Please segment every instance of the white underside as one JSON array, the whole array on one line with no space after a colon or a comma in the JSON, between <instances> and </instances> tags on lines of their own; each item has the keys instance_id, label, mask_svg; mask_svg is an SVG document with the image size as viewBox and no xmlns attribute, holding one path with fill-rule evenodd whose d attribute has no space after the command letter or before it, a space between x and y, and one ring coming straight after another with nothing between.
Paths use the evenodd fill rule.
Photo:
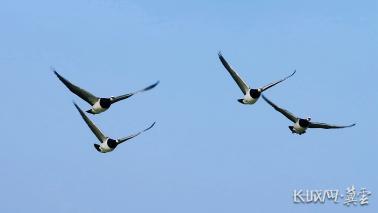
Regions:
<instances>
[{"instance_id":1,"label":"white underside","mask_svg":"<svg viewBox=\"0 0 378 213\"><path fill-rule=\"evenodd\" d=\"M99 99L92 107L92 112L96 114L106 111L107 109L101 107Z\"/></svg>"},{"instance_id":2,"label":"white underside","mask_svg":"<svg viewBox=\"0 0 378 213\"><path fill-rule=\"evenodd\" d=\"M115 149L110 148L107 143L107 141L106 141L102 143L101 142L99 149L100 149L102 153L110 152L114 150Z\"/></svg>"},{"instance_id":3,"label":"white underside","mask_svg":"<svg viewBox=\"0 0 378 213\"><path fill-rule=\"evenodd\" d=\"M306 133L304 132L308 129L306 128L305 128L299 125L299 120L294 124L293 129L294 131L299 134Z\"/></svg>"},{"instance_id":4,"label":"white underside","mask_svg":"<svg viewBox=\"0 0 378 213\"><path fill-rule=\"evenodd\" d=\"M244 96L243 101L244 104L252 104L257 103L255 102L259 99L258 98L256 99L252 98L249 93L248 91L247 94Z\"/></svg>"}]
</instances>

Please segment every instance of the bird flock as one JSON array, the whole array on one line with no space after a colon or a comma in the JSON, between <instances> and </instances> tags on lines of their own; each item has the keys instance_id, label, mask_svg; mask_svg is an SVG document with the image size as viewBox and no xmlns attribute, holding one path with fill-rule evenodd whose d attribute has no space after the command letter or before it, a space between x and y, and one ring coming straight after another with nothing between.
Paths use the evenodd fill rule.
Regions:
<instances>
[{"instance_id":1,"label":"bird flock","mask_svg":"<svg viewBox=\"0 0 378 213\"><path fill-rule=\"evenodd\" d=\"M55 74L62 83L73 93L91 105L91 109L90 109L85 112L92 114L99 114L109 109L111 105L119 101L124 100L138 93L150 90L157 86L159 83L159 81L143 89L133 92L122 95L116 97L112 96L108 98L100 98L81 88L75 85L63 77L55 70L54 71ZM113 151L118 145L139 135L144 132L152 128L155 124L155 122L153 123L147 128L137 133L129 135L129 136L117 139L113 139L105 135L89 118L78 105L74 101L74 105L78 111L85 122L100 142L100 144L94 144L95 149L100 152L105 153Z\"/></svg>"},{"instance_id":2,"label":"bird flock","mask_svg":"<svg viewBox=\"0 0 378 213\"><path fill-rule=\"evenodd\" d=\"M262 94L262 92L286 80L294 75L296 71L284 78L278 81L273 82L265 86L261 87L257 89L251 89L239 75L228 63L219 51L218 56L221 62L226 69L232 77L242 91L244 95L244 99L238 99L239 102L243 104L254 104L258 100L261 95L264 100L276 110L282 114L294 123L291 127L290 125L289 128L293 134L298 134L300 135L305 133L308 128L313 128L334 129L343 128L355 126L355 123L350 125L332 125L324 123L315 122L311 122L311 117L305 118L300 118L294 115L288 111L284 109L279 107Z\"/></svg>"},{"instance_id":3,"label":"bird flock","mask_svg":"<svg viewBox=\"0 0 378 213\"><path fill-rule=\"evenodd\" d=\"M296 116L287 110L276 105L263 94L263 92L284 81L292 77L296 73L296 69L289 75L279 80L277 80L259 88L251 88L229 64L219 51L218 56L220 61L243 93L244 97L238 100L241 104L250 105L255 104L259 99L261 97L274 109L279 112L287 118L294 124L288 127L293 134L303 135L308 128L337 129L351 127L356 125L355 123L348 125L333 125L325 123L313 122L310 117L306 118L303 118ZM61 82L73 93L91 105L91 108L85 112L95 115L99 114L109 109L111 105L120 101L127 99L136 94L150 90L156 87L159 83L159 81L140 90L117 96L111 96L106 98L98 97L72 83L59 74L54 68L53 70L54 73ZM156 122L154 122L148 127L143 130L125 137L116 139L113 139L107 136L93 123L82 109L73 101L74 106L78 111L82 118L93 133L100 142L100 144L94 144L95 149L99 152L104 153L113 151L118 145L131 139L152 128Z\"/></svg>"}]
</instances>

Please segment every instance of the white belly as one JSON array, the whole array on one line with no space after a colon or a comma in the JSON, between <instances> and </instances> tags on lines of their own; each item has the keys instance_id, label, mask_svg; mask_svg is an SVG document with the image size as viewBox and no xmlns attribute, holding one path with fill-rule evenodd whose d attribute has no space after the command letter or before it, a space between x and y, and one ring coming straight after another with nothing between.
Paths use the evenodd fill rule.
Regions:
<instances>
[{"instance_id":1,"label":"white belly","mask_svg":"<svg viewBox=\"0 0 378 213\"><path fill-rule=\"evenodd\" d=\"M248 92L244 97L243 102L245 104L252 104L257 103L255 102L259 99L258 98L256 99L252 98Z\"/></svg>"},{"instance_id":2,"label":"white belly","mask_svg":"<svg viewBox=\"0 0 378 213\"><path fill-rule=\"evenodd\" d=\"M293 128L296 133L304 133L305 132L307 128L303 127L299 125L299 121L298 121L294 124Z\"/></svg>"},{"instance_id":3,"label":"white belly","mask_svg":"<svg viewBox=\"0 0 378 213\"><path fill-rule=\"evenodd\" d=\"M109 152L115 150L111 148L110 148L107 143L108 142L103 142L102 144L101 142L100 149L102 153L104 153Z\"/></svg>"},{"instance_id":4,"label":"white belly","mask_svg":"<svg viewBox=\"0 0 378 213\"><path fill-rule=\"evenodd\" d=\"M99 99L92 107L92 112L96 114L99 113L106 111L106 109L101 107Z\"/></svg>"}]
</instances>

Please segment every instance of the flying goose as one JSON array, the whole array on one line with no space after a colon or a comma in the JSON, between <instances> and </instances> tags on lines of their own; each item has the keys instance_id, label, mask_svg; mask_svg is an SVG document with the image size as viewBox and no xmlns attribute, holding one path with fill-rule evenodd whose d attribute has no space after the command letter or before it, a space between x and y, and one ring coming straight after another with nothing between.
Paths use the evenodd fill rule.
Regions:
<instances>
[{"instance_id":1,"label":"flying goose","mask_svg":"<svg viewBox=\"0 0 378 213\"><path fill-rule=\"evenodd\" d=\"M99 152L104 153L110 152L114 150L118 145L128 140L133 138L146 131L152 128L155 124L155 122L150 126L142 131L139 132L135 134L129 135L129 136L118 139L112 139L104 135L101 131L86 115L79 107L74 101L74 104L76 108L79 112L81 116L84 120L88 126L95 135L97 138L101 143L100 145L98 144L94 144L95 149Z\"/></svg>"},{"instance_id":2,"label":"flying goose","mask_svg":"<svg viewBox=\"0 0 378 213\"><path fill-rule=\"evenodd\" d=\"M93 114L98 114L103 112L107 110L113 104L117 102L128 98L138 93L146 91L151 89L155 87L159 82L159 81L143 89L130 93L123 95L118 96L116 97L112 96L109 98L100 98L95 96L89 92L73 84L69 81L56 72L56 70L53 70L55 74L64 85L72 92L84 100L92 106L92 108L86 112Z\"/></svg>"},{"instance_id":3,"label":"flying goose","mask_svg":"<svg viewBox=\"0 0 378 213\"><path fill-rule=\"evenodd\" d=\"M256 89L250 88L234 69L230 66L223 56L221 52L219 52L218 55L219 58L224 67L225 67L231 76L237 84L243 93L244 94L244 98L242 99L238 99L239 102L243 104L254 104L259 98L262 92L284 81L292 76L296 73L295 69L294 72L288 76L280 80L273 82L262 87Z\"/></svg>"},{"instance_id":4,"label":"flying goose","mask_svg":"<svg viewBox=\"0 0 378 213\"><path fill-rule=\"evenodd\" d=\"M355 123L348 125L343 126L337 125L332 125L324 123L315 122L311 122L311 117L305 118L300 118L294 115L290 112L284 109L279 107L276 105L263 95L262 94L263 99L277 111L284 115L287 118L293 122L294 124L293 126L289 126L289 128L293 134L295 133L300 135L305 133L308 127L309 128L316 128L331 129L335 129L351 127L356 125Z\"/></svg>"}]
</instances>

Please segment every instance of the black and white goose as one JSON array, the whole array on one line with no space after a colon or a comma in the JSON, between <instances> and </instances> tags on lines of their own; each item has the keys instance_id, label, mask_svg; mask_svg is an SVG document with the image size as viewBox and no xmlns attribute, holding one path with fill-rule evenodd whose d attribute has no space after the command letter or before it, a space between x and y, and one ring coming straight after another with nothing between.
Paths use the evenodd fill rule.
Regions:
<instances>
[{"instance_id":1,"label":"black and white goose","mask_svg":"<svg viewBox=\"0 0 378 213\"><path fill-rule=\"evenodd\" d=\"M100 98L95 96L89 92L73 84L69 81L56 72L56 70L53 70L56 75L63 84L72 92L84 100L92 106L92 108L86 112L93 114L98 114L103 112L110 108L111 105L117 102L128 98L138 93L146 91L151 89L155 87L159 82L159 81L143 89L130 93L123 95L121 95L116 97L112 96L109 98Z\"/></svg>"},{"instance_id":2,"label":"black and white goose","mask_svg":"<svg viewBox=\"0 0 378 213\"><path fill-rule=\"evenodd\" d=\"M300 118L294 115L290 112L284 109L279 107L276 105L263 95L262 94L263 99L277 111L284 115L287 118L293 122L294 124L293 126L289 126L289 130L290 129L292 133L295 133L300 135L305 133L308 127L309 128L314 128L331 129L335 129L351 127L356 125L355 123L350 125L332 125L324 123L315 122L311 122L311 118L310 117L306 118Z\"/></svg>"},{"instance_id":3,"label":"black and white goose","mask_svg":"<svg viewBox=\"0 0 378 213\"><path fill-rule=\"evenodd\" d=\"M98 144L94 144L95 149L101 153L105 153L113 151L118 145L137 136L142 133L152 128L155 124L155 122L150 126L142 131L139 132L135 134L129 135L129 136L118 139L113 139L108 137L104 135L101 131L86 115L78 106L75 102L74 104L75 106L86 123L91 130L97 138L101 143L100 145Z\"/></svg>"},{"instance_id":4,"label":"black and white goose","mask_svg":"<svg viewBox=\"0 0 378 213\"><path fill-rule=\"evenodd\" d=\"M262 87L256 89L250 88L234 69L230 66L221 53L219 51L218 55L221 62L226 69L237 84L243 93L244 94L244 98L242 99L238 99L239 102L243 104L254 104L259 98L262 92L284 81L292 76L297 72L295 70L293 73L286 77L280 80L273 82Z\"/></svg>"}]
</instances>

